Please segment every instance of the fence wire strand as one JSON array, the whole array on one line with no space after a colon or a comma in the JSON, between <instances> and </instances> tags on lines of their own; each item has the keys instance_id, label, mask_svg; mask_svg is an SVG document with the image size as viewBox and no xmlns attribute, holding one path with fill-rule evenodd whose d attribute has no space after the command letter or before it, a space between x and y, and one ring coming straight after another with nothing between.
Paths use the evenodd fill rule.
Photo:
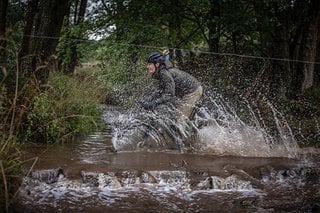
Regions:
<instances>
[{"instance_id":1,"label":"fence wire strand","mask_svg":"<svg viewBox=\"0 0 320 213\"><path fill-rule=\"evenodd\" d=\"M214 52L201 50L200 48L180 48L164 46L145 45L137 44L133 44L117 42L116 44L123 46L127 46L138 47L157 50L161 50L168 49L181 51L188 52L192 52L198 54L203 54L221 56L226 56L244 58L256 59L265 60L277 61L288 62L292 62L309 64L313 64L320 65L320 61L314 61L298 60L285 58L267 57L251 55L241 54L232 53L228 53ZM40 35L22 35L25 37L37 38L42 39L54 39L58 40L63 37L44 36ZM90 39L78 38L64 38L64 39L76 41L80 41L85 42L85 41L92 42L101 42L101 40ZM14 34L18 36L23 36L20 34ZM109 41L109 43L115 43L110 41Z\"/></svg>"}]
</instances>

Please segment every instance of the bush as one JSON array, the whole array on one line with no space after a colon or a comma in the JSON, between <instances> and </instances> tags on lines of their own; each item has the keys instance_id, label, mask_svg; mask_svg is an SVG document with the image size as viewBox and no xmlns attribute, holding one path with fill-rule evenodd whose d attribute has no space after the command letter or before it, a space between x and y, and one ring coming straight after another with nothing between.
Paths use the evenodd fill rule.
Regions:
<instances>
[{"instance_id":1,"label":"bush","mask_svg":"<svg viewBox=\"0 0 320 213\"><path fill-rule=\"evenodd\" d=\"M17 146L12 137L4 139L3 137L0 142L0 212L8 212L11 206L11 202L13 197L19 186L20 182L20 176L21 172L20 167L21 165L19 148Z\"/></svg>"},{"instance_id":2,"label":"bush","mask_svg":"<svg viewBox=\"0 0 320 213\"><path fill-rule=\"evenodd\" d=\"M0 212L7 212L11 211L11 202L14 195L19 186L20 182L20 177L21 171L20 167L22 162L21 161L21 153L19 150L19 146L16 142L15 144L14 125L11 121L13 106L12 104L7 104L11 102L10 101L6 92L6 89L4 85L1 85L0 96L0 136L1 134L0 142Z\"/></svg>"},{"instance_id":3,"label":"bush","mask_svg":"<svg viewBox=\"0 0 320 213\"><path fill-rule=\"evenodd\" d=\"M68 136L80 133L87 133L95 130L102 123L100 119L100 113L98 109L98 105L100 100L100 94L97 82L90 79L82 80L56 72L49 77L48 84L48 89L34 98L32 102L31 110L28 114L27 120L27 124L25 127L25 140L32 142L39 142L50 143L64 139Z\"/></svg>"},{"instance_id":4,"label":"bush","mask_svg":"<svg viewBox=\"0 0 320 213\"><path fill-rule=\"evenodd\" d=\"M144 60L147 54L145 50L125 48L116 45L106 46L102 47L97 50L97 56L101 62L101 68L99 74L99 78L103 81L105 86L105 90L109 92L110 96L107 102L111 104L126 106L131 106L136 103L136 102L151 82L147 74Z\"/></svg>"}]
</instances>

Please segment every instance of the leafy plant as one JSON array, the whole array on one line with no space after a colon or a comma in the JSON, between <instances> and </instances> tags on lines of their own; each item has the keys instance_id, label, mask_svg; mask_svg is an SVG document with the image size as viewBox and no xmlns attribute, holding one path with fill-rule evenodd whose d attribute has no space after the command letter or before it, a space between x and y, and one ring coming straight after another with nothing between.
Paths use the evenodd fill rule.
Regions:
<instances>
[{"instance_id":1,"label":"leafy plant","mask_svg":"<svg viewBox=\"0 0 320 213\"><path fill-rule=\"evenodd\" d=\"M13 138L9 137L0 141L0 210L1 212L5 211L8 212L10 206L11 200L15 193L18 188L21 170L20 169L20 165L21 165L19 148L17 146Z\"/></svg>"},{"instance_id":2,"label":"leafy plant","mask_svg":"<svg viewBox=\"0 0 320 213\"><path fill-rule=\"evenodd\" d=\"M80 81L80 79L70 77L66 75L56 72L51 75L49 79L49 87L46 91L35 97L34 97L30 112L28 113L26 129L26 140L31 142L50 143L65 139L67 136L79 133L86 133L92 131L98 127L103 122L100 122L100 113L97 107L100 100L99 88L95 82L90 80Z\"/></svg>"},{"instance_id":3,"label":"leafy plant","mask_svg":"<svg viewBox=\"0 0 320 213\"><path fill-rule=\"evenodd\" d=\"M16 106L12 102L8 97L5 86L1 84L0 97L0 136L1 134L0 143L0 212L9 212L11 204L11 201L19 186L20 180L20 169L21 163L19 147L15 141L14 129L15 125L13 122L15 113L17 110ZM14 99L17 97L15 95Z\"/></svg>"},{"instance_id":4,"label":"leafy plant","mask_svg":"<svg viewBox=\"0 0 320 213\"><path fill-rule=\"evenodd\" d=\"M112 91L112 95L117 98L113 98L112 104L116 104L120 101L122 105L129 105L135 101L137 95L143 91L148 83L149 79L147 75L144 60L146 56L146 51L137 48L133 49L129 47L124 47L118 44L109 45L102 45L102 47L97 50L97 56L102 63L101 68L99 73L99 77L104 83L106 91Z\"/></svg>"}]
</instances>

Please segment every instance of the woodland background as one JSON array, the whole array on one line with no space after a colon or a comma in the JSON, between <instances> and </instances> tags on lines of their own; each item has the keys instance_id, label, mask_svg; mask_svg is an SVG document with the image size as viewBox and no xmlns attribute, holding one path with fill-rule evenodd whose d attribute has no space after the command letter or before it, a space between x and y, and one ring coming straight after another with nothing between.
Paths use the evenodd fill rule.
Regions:
<instances>
[{"instance_id":1,"label":"woodland background","mask_svg":"<svg viewBox=\"0 0 320 213\"><path fill-rule=\"evenodd\" d=\"M50 143L67 140L71 135L86 133L103 126L97 106L102 103L131 106L149 83L145 76L144 60L148 52L169 50L172 61L176 66L193 74L203 82L207 91L216 90L236 106L242 101L253 103L267 123L269 119L266 103L270 103L282 112L301 146L319 146L320 136L319 118L320 112L320 1L316 0L183 0L165 0L159 1L133 0L0 0L0 75L1 159L0 163L2 187L1 199L5 200L4 205L8 210L10 197L15 187L7 184L10 178L15 178L21 164L18 144L27 143Z\"/></svg>"}]
</instances>

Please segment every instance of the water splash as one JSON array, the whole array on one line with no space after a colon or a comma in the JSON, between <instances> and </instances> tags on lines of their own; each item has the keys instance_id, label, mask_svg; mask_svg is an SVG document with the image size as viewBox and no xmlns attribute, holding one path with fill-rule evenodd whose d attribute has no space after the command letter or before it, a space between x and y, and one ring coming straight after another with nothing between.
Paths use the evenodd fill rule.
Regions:
<instances>
[{"instance_id":1,"label":"water splash","mask_svg":"<svg viewBox=\"0 0 320 213\"><path fill-rule=\"evenodd\" d=\"M106 110L104 116L105 120L113 127L113 135L112 142L116 150L120 151L124 151L144 149L156 149L160 150L167 149L190 150L203 153L219 155L247 156L260 157L288 157L293 158L297 157L298 145L288 124L282 115L271 103L267 102L266 106L268 107L270 112L268 118L273 120L273 124L271 128L267 125L260 112L257 108L253 109L249 102L244 100L234 109L219 93L212 93L204 98L202 106L198 108L194 118L190 123L188 130L184 132L189 136L189 141L184 140L177 124L173 118L171 111L164 114L137 110L124 111ZM246 121L239 117L245 115Z\"/></svg>"},{"instance_id":2,"label":"water splash","mask_svg":"<svg viewBox=\"0 0 320 213\"><path fill-rule=\"evenodd\" d=\"M173 111L168 109L165 113L152 112L148 111L142 111L139 109L134 109L122 112L110 110L105 111L104 115L104 119L113 127L113 133L112 142L114 146L117 151L125 151L141 149L177 149L181 148L182 144L180 144L181 140L173 131L174 131L173 127L176 127L176 123L174 119L170 119L174 116L170 115Z\"/></svg>"},{"instance_id":3,"label":"water splash","mask_svg":"<svg viewBox=\"0 0 320 213\"><path fill-rule=\"evenodd\" d=\"M222 97L217 95L214 99L210 98L211 108L205 107L200 108L200 119L209 121L209 125L198 129L198 142L197 147L202 152L211 153L221 155L247 156L260 157L288 157L293 158L297 157L298 145L288 124L280 112L275 109L268 101L268 107L272 113L271 116L274 121L273 132L268 128L263 119L259 110L254 111L248 102L246 101L240 106L238 111L245 111L250 116L247 116L247 122L244 122L238 115L235 109L231 107L227 103Z\"/></svg>"}]
</instances>

